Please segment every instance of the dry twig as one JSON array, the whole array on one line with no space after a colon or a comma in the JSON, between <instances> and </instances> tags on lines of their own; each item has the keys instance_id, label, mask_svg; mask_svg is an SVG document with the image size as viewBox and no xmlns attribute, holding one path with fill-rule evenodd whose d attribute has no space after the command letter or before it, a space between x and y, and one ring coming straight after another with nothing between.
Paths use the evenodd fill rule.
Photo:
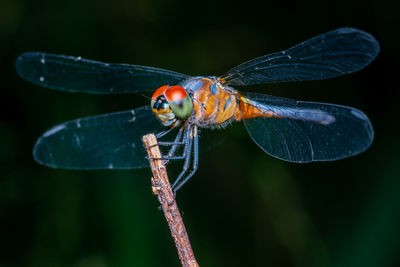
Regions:
<instances>
[{"instance_id":1,"label":"dry twig","mask_svg":"<svg viewBox=\"0 0 400 267\"><path fill-rule=\"evenodd\" d=\"M153 193L157 196L169 226L171 233L176 245L181 262L184 267L195 267L199 266L194 256L188 236L181 216L175 200L173 192L170 185L165 166L160 158L161 158L161 153L157 143L156 137L152 134L147 134L143 139L149 158L150 165L153 175L151 179Z\"/></svg>"}]
</instances>

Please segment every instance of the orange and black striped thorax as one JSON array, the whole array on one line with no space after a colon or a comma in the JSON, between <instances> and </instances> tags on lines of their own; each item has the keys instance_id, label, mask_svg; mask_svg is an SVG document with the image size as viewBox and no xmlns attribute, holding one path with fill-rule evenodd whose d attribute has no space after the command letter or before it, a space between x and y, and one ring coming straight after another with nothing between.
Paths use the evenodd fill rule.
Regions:
<instances>
[{"instance_id":1,"label":"orange and black striped thorax","mask_svg":"<svg viewBox=\"0 0 400 267\"><path fill-rule=\"evenodd\" d=\"M223 126L231 121L235 120L248 119L261 116L271 117L273 114L267 114L256 106L254 102L241 95L234 89L219 82L216 77L194 77L185 81L181 84L189 93L192 97L193 101L193 114L194 118L193 122L202 127Z\"/></svg>"}]
</instances>

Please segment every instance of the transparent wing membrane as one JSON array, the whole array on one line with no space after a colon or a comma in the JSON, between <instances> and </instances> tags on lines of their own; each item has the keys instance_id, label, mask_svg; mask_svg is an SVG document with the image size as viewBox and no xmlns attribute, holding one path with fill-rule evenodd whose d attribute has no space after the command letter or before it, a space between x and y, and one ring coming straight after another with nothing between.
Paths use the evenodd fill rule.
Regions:
<instances>
[{"instance_id":1,"label":"transparent wing membrane","mask_svg":"<svg viewBox=\"0 0 400 267\"><path fill-rule=\"evenodd\" d=\"M142 168L148 166L148 161L146 158L146 152L142 144L142 136L149 133L158 133L165 129L156 119L150 108L146 106L133 110L113 113L83 118L62 123L53 127L44 133L38 140L35 145L33 152L35 160L44 165L56 168L89 170L92 169L127 169Z\"/></svg>"},{"instance_id":2,"label":"transparent wing membrane","mask_svg":"<svg viewBox=\"0 0 400 267\"><path fill-rule=\"evenodd\" d=\"M250 85L277 82L301 81L326 79L357 71L369 64L377 55L380 49L378 43L372 35L363 31L352 28L341 28L325 33L303 42L284 51L263 56L246 62L230 70L221 77L227 84L236 85Z\"/></svg>"},{"instance_id":3,"label":"transparent wing membrane","mask_svg":"<svg viewBox=\"0 0 400 267\"><path fill-rule=\"evenodd\" d=\"M358 154L367 149L371 144L374 137L374 133L372 125L367 116L361 111L351 107L321 103L297 101L283 98L260 94L251 93L245 95L254 101L254 105L263 110L268 114L276 114L273 118L260 117L243 121L254 142L262 148L266 153L283 160L294 162L328 161L340 159Z\"/></svg>"},{"instance_id":4,"label":"transparent wing membrane","mask_svg":"<svg viewBox=\"0 0 400 267\"><path fill-rule=\"evenodd\" d=\"M156 90L159 87L166 84L174 85L189 77L183 74L167 70L144 66L123 64L111 64L69 56L45 53L33 52L26 52L19 56L15 63L15 67L18 74L24 79L37 85L52 89L70 92L81 92L99 94L131 93Z\"/></svg>"}]
</instances>

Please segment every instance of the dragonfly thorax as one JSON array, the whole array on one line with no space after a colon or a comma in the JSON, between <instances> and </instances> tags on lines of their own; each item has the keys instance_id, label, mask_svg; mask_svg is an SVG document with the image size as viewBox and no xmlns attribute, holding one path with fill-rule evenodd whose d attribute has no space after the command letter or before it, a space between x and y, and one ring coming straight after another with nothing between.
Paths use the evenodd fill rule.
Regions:
<instances>
[{"instance_id":1,"label":"dragonfly thorax","mask_svg":"<svg viewBox=\"0 0 400 267\"><path fill-rule=\"evenodd\" d=\"M156 116L164 126L171 127L176 127L180 125L182 121L183 121L190 117L193 111L193 104L192 100L190 96L183 87L177 85L173 86L164 85L156 90L152 97L151 102L151 107L153 111Z\"/></svg>"}]
</instances>

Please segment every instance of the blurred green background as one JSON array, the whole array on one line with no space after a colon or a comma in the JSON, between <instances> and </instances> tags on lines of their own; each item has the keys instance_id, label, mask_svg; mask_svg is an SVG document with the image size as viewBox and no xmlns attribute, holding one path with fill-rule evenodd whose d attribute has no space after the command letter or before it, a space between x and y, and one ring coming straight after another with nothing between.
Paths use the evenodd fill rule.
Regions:
<instances>
[{"instance_id":1,"label":"blurred green background","mask_svg":"<svg viewBox=\"0 0 400 267\"><path fill-rule=\"evenodd\" d=\"M75 118L133 108L149 104L148 100L140 95L114 96L98 96L57 92L34 86L17 77L13 68L14 59L23 51L40 51L71 55L109 62L121 62L159 67L194 75L217 75L242 62L267 53L279 51L321 33L343 26L357 27L373 34L381 43L381 54L370 66L359 72L332 80L251 87L250 90L302 100L328 102L352 106L363 110L372 120L376 134L372 147L361 155L336 162L304 164L291 164L268 156L252 142L241 122L220 133L226 138L223 144L201 155L199 172L179 192L177 197L196 257L202 266L400 266L400 211L399 66L399 6L387 1L300 1L296 4L285 1L183 1L127 0L101 1L1 0L0 5L1 108L0 137L0 266L180 266L179 260L165 220L151 191L149 169L126 171L65 171L43 167L32 161L31 150L34 142L45 130L55 124ZM170 177L176 177L180 169L179 163L169 166Z\"/></svg>"}]
</instances>

